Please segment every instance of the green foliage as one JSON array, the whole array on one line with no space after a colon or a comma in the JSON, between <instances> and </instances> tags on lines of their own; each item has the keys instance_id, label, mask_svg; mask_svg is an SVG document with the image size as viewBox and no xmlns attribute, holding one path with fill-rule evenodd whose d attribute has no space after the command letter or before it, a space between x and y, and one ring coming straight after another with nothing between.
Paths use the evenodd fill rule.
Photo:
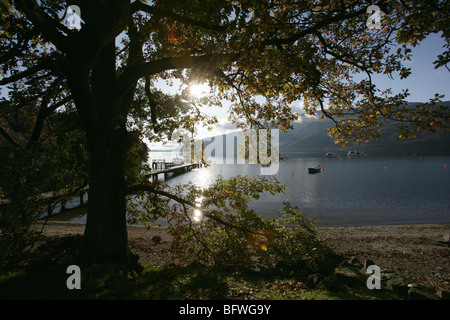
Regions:
<instances>
[{"instance_id":1,"label":"green foliage","mask_svg":"<svg viewBox=\"0 0 450 320\"><path fill-rule=\"evenodd\" d=\"M316 229L312 222L301 213L299 209L286 202L281 212L281 217L273 220L266 220L260 217L255 210L249 208L249 202L253 199L258 199L262 194L267 193L273 196L285 190L286 186L281 185L275 180L267 180L257 177L238 176L228 179L218 178L213 185L203 190L190 183L182 188L187 193L183 196L189 204L175 204L171 206L165 201L165 208L170 210L164 215L153 213L162 206L156 203L157 199L153 197L143 196L137 207L135 202L135 209L139 206L142 210L134 210L134 216L129 221L145 223L150 227L155 223L158 218L165 217L169 223L169 229L174 239L172 252L181 261L196 261L206 265L235 270L245 270L265 268L272 268L281 262L287 265L293 265L303 260L313 259L321 259L329 252L327 246L317 238Z\"/></svg>"},{"instance_id":2,"label":"green foliage","mask_svg":"<svg viewBox=\"0 0 450 320\"><path fill-rule=\"evenodd\" d=\"M66 282L69 275L66 271L68 265L72 264L79 249L77 245L80 240L80 236L72 236L43 238L44 245L37 247L28 261L28 267L4 272L0 272L0 299L91 299L152 300L170 299L183 300L187 299L200 300L210 299L241 300L251 299L256 300L310 300L347 299L399 299L383 290L351 289L343 292L333 293L323 290L309 288L301 278L294 274L259 272L244 273L226 272L222 269L213 267L207 268L202 264L194 263L184 266L170 266L160 267L152 265L147 265L141 274L132 276L118 264L108 264L88 266L81 266L81 290L67 290Z\"/></svg>"},{"instance_id":3,"label":"green foliage","mask_svg":"<svg viewBox=\"0 0 450 320\"><path fill-rule=\"evenodd\" d=\"M1 147L4 157L2 157L2 170L0 170L0 188L5 191L1 198L3 202L0 206L0 231L1 235L0 248L0 267L10 267L19 263L37 238L37 234L30 226L46 212L52 211L59 204L64 203L73 196L78 196L78 192L87 185L87 156L84 147L85 141L79 131L64 131L69 115L54 114L55 127L50 126L42 130L47 137L41 141L37 141L28 147L16 148L6 145ZM16 126L17 134L23 141L30 141L30 132L23 127L23 119L16 113L12 112L3 118L9 127ZM29 116L33 116L32 111L22 107L22 113L29 112Z\"/></svg>"},{"instance_id":4,"label":"green foliage","mask_svg":"<svg viewBox=\"0 0 450 320\"><path fill-rule=\"evenodd\" d=\"M325 291L310 289L301 282L294 278L284 277L268 277L262 274L248 277L234 274L227 274L215 269L206 269L198 265L190 265L186 267L174 267L160 268L153 266L148 266L142 274L132 278L128 277L119 266L110 264L87 267L82 269L82 285L81 290L68 290L65 284L67 279L66 266L53 263L47 267L13 271L0 274L0 299L44 299L121 300L206 300L210 299L241 300L247 299L260 300L295 300L366 299L394 300L394 296L382 296L373 290L360 292L350 292L346 294L338 294Z\"/></svg>"},{"instance_id":5,"label":"green foliage","mask_svg":"<svg viewBox=\"0 0 450 320\"><path fill-rule=\"evenodd\" d=\"M0 222L2 225L0 237L0 270L8 269L18 264L22 260L27 249L33 242L36 237L35 233L31 232L29 223L25 223L14 216L7 216L6 218L2 212L2 217Z\"/></svg>"}]
</instances>

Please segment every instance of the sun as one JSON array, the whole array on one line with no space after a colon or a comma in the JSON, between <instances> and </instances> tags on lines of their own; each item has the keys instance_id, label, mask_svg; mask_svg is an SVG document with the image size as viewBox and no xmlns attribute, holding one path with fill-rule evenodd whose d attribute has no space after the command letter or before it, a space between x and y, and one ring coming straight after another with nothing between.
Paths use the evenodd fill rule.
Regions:
<instances>
[{"instance_id":1,"label":"sun","mask_svg":"<svg viewBox=\"0 0 450 320\"><path fill-rule=\"evenodd\" d=\"M192 84L189 88L190 95L194 97L199 98L207 94L207 93L210 89L209 85L205 83L195 83L197 84Z\"/></svg>"}]
</instances>

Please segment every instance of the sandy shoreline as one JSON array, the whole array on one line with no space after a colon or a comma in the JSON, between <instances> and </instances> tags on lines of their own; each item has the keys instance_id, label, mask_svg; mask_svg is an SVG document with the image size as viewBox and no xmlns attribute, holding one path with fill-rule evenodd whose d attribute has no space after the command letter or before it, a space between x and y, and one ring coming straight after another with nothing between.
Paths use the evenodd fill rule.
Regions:
<instances>
[{"instance_id":1,"label":"sandy shoreline","mask_svg":"<svg viewBox=\"0 0 450 320\"><path fill-rule=\"evenodd\" d=\"M450 247L441 243L446 235L450 235L450 224L414 224L410 225L383 225L340 227L324 227L318 228L319 236L326 241L337 253L347 256L355 256L362 261L369 259L373 261L383 270L397 270L412 282L416 282L439 289L450 290ZM129 244L133 251L140 256L140 262L144 265L152 264L157 265L164 265L167 261L166 249L170 246L171 237L164 228L148 230L139 226L128 226ZM60 236L72 234L83 234L85 223L48 221L43 231L45 236ZM161 237L161 242L157 245L151 240L155 236ZM38 222L35 227L41 230L42 222Z\"/></svg>"}]
</instances>

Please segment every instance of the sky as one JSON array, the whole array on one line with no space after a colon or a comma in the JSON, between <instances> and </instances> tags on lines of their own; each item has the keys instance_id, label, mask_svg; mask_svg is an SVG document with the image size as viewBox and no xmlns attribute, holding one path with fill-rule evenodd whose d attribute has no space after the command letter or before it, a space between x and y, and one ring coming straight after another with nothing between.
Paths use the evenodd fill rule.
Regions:
<instances>
[{"instance_id":1,"label":"sky","mask_svg":"<svg viewBox=\"0 0 450 320\"><path fill-rule=\"evenodd\" d=\"M439 35L432 34L421 42L419 45L412 49L412 56L411 61L405 61L404 64L411 69L411 74L408 78L400 80L398 76L392 80L387 77L375 76L374 81L378 88L392 88L394 93L402 90L408 88L410 95L408 98L409 102L426 102L431 98L433 98L435 93L445 94L444 100L450 100L450 73L444 66L438 69L434 69L433 61L437 60L437 56L444 51L442 47L445 42Z\"/></svg>"},{"instance_id":2,"label":"sky","mask_svg":"<svg viewBox=\"0 0 450 320\"><path fill-rule=\"evenodd\" d=\"M392 88L392 94L400 93L404 89L409 89L410 94L408 98L408 102L427 102L437 93L445 95L443 101L450 100L450 72L444 67L435 70L433 63L443 51L444 40L438 35L432 34L411 50L411 61L405 61L404 65L412 69L409 78L403 79L396 75L392 79L385 75L375 75L372 77L375 85L382 90ZM202 107L201 111L208 115L215 115L219 120L212 131L208 131L200 126L197 130L197 138L201 139L226 133L237 130L227 119L228 115L229 102L223 101L223 107ZM159 144L149 144L150 149L173 149L174 144L170 143L165 145ZM295 101L292 106L296 112L301 112L301 101ZM163 90L168 89L161 85Z\"/></svg>"}]
</instances>

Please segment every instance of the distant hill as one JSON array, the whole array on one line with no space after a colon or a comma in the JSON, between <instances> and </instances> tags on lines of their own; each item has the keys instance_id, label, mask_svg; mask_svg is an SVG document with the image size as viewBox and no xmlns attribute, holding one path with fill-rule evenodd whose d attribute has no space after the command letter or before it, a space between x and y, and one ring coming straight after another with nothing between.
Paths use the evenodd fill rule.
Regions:
<instances>
[{"instance_id":1,"label":"distant hill","mask_svg":"<svg viewBox=\"0 0 450 320\"><path fill-rule=\"evenodd\" d=\"M426 133L428 134L417 133L417 138L413 139L400 139L397 130L400 123L395 121L387 121L381 128L381 138L377 141L373 141L356 145L349 145L344 148L334 143L331 137L328 136L327 128L332 127L334 124L331 120L302 115L301 122L297 122L293 124L294 128L287 133L280 132L280 153L300 152L308 154L321 156L330 151L343 155L345 155L349 150L354 149L372 156L399 156L410 155L425 156L450 155L450 133L444 130L440 130L435 133ZM407 106L413 108L421 103L411 102ZM450 100L439 104L450 107ZM211 142L204 142L207 145ZM228 134L229 137L234 134Z\"/></svg>"}]
</instances>

